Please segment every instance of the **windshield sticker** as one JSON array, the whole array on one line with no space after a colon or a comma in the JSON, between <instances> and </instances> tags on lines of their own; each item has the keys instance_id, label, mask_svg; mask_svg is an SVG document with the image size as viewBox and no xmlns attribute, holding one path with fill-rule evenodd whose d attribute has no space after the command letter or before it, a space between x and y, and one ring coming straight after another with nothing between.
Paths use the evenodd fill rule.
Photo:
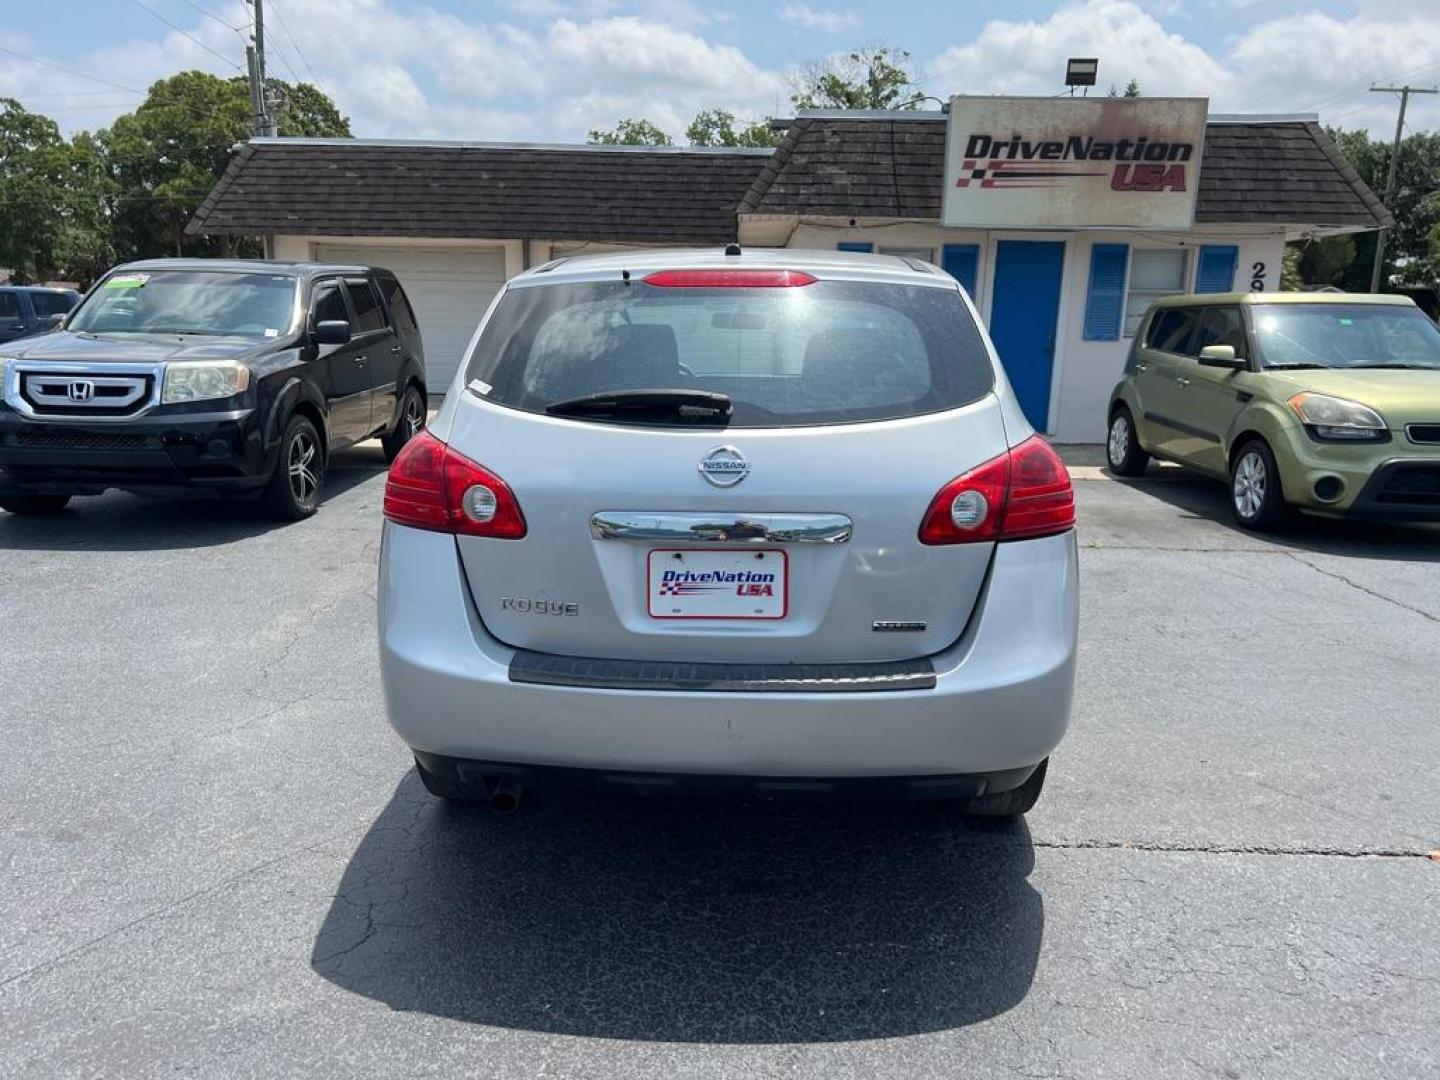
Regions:
<instances>
[{"instance_id":1,"label":"windshield sticker","mask_svg":"<svg viewBox=\"0 0 1440 1080\"><path fill-rule=\"evenodd\" d=\"M1341 325L1349 326L1354 324L1354 320L1350 318L1343 318L1343 317L1338 320Z\"/></svg>"},{"instance_id":2,"label":"windshield sticker","mask_svg":"<svg viewBox=\"0 0 1440 1080\"><path fill-rule=\"evenodd\" d=\"M263 331L266 338L273 338L279 336L279 329L267 328Z\"/></svg>"},{"instance_id":3,"label":"windshield sticker","mask_svg":"<svg viewBox=\"0 0 1440 1080\"><path fill-rule=\"evenodd\" d=\"M468 384L468 389L482 396L488 395L493 389L492 385L477 378L472 380Z\"/></svg>"},{"instance_id":4,"label":"windshield sticker","mask_svg":"<svg viewBox=\"0 0 1440 1080\"><path fill-rule=\"evenodd\" d=\"M148 282L150 274L133 274L117 275L106 280L101 287L105 289L126 289L143 287Z\"/></svg>"}]
</instances>

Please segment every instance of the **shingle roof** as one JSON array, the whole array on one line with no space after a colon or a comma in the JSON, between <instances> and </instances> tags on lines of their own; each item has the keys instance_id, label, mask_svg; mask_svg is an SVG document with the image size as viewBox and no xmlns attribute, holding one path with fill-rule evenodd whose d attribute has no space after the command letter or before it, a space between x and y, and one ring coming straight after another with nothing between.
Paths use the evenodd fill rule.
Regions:
<instances>
[{"instance_id":1,"label":"shingle roof","mask_svg":"<svg viewBox=\"0 0 1440 1080\"><path fill-rule=\"evenodd\" d=\"M706 244L736 239L736 213L797 216L939 219L943 181L946 124L939 113L906 117L800 116L775 152L366 142L347 140L256 140L241 147L186 229L192 233L426 236ZM1372 228L1391 225L1393 219L1316 122L1300 118L1208 124L1195 215L1199 223L1261 223Z\"/></svg>"},{"instance_id":2,"label":"shingle roof","mask_svg":"<svg viewBox=\"0 0 1440 1080\"><path fill-rule=\"evenodd\" d=\"M740 212L760 214L936 219L941 215L946 125L938 114L912 118L801 117L794 121L774 156L767 161L740 206ZM1195 221L1206 223L1272 223L1374 227L1391 224L1390 216L1317 123L1307 120L1260 120L1242 123L1226 121L1207 124Z\"/></svg>"},{"instance_id":3,"label":"shingle roof","mask_svg":"<svg viewBox=\"0 0 1440 1080\"><path fill-rule=\"evenodd\" d=\"M711 244L733 240L737 233L735 208L753 181L766 152L734 151L605 149L451 144L366 143L359 140L252 140L235 154L223 175L186 228L190 233L301 233L317 235L389 235Z\"/></svg>"}]
</instances>

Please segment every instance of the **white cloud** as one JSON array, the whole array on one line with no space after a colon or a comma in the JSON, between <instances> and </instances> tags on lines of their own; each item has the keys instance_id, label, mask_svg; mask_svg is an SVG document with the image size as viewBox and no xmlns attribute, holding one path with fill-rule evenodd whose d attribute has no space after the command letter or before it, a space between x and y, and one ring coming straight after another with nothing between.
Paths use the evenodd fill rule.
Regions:
<instances>
[{"instance_id":1,"label":"white cloud","mask_svg":"<svg viewBox=\"0 0 1440 1080\"><path fill-rule=\"evenodd\" d=\"M1290 113L1320 110L1322 120L1384 132L1394 121L1394 101L1366 93L1370 82L1417 71L1433 80L1440 71L1440 4L1415 4L1410 0L1369 0L1353 18L1341 19L1315 11L1277 17L1253 24L1230 40L1225 52L1215 55L1162 25L1160 20L1133 0L1079 0L1038 21L988 21L973 41L947 49L926 65L924 81L932 94L1043 94L1060 92L1067 56L1100 56L1099 90L1123 86L1134 77L1149 96L1208 96L1212 111ZM1440 124L1440 102L1418 98L1412 105L1415 129Z\"/></svg>"},{"instance_id":2,"label":"white cloud","mask_svg":"<svg viewBox=\"0 0 1440 1080\"><path fill-rule=\"evenodd\" d=\"M1043 21L988 21L974 41L945 50L926 67L925 80L931 91L942 97L955 93L992 94L1054 94L1063 87L1066 58L1077 56L1101 57L1099 76L1101 91L1111 83L1121 88L1133 77L1150 94L1178 96L1213 96L1228 93L1231 74L1200 47L1166 30L1156 18L1129 0L1088 0L1061 9Z\"/></svg>"},{"instance_id":3,"label":"white cloud","mask_svg":"<svg viewBox=\"0 0 1440 1080\"><path fill-rule=\"evenodd\" d=\"M1394 123L1395 101L1384 95L1368 92L1372 82L1406 81L1432 85L1440 71L1440 5L1415 5L1382 18L1369 10L1345 21L1316 11L1278 18L1257 25L1236 42L1229 56L1234 70L1244 73L1246 98L1274 104L1275 111L1321 107L1322 119L1333 119L1347 126L1367 126L1381 130ZM1418 97L1412 100L1413 127L1435 126L1440 117L1434 98Z\"/></svg>"},{"instance_id":4,"label":"white cloud","mask_svg":"<svg viewBox=\"0 0 1440 1080\"><path fill-rule=\"evenodd\" d=\"M799 0L790 0L779 8L779 16L784 21L803 28L828 33L839 33L857 29L860 24L860 19L854 12L848 11L816 9Z\"/></svg>"},{"instance_id":5,"label":"white cloud","mask_svg":"<svg viewBox=\"0 0 1440 1080\"><path fill-rule=\"evenodd\" d=\"M790 108L786 71L757 62L728 38L758 31L701 0L630 0L621 16L618 0L545 0L541 11L521 5L487 19L439 11L426 0L284 0L284 28L272 16L269 36L272 74L310 78L311 69L359 135L487 140L574 141L623 117L648 117L678 139L696 110L718 107L756 118ZM1270 17L1263 7L1237 18L1233 0L1186 0L1180 17L1163 14L1176 0L1072 0L1040 20L995 19L932 58L921 72L928 92L1052 94L1060 90L1067 56L1100 56L1100 91L1136 78L1147 95L1207 95L1216 111L1294 112L1321 106L1322 119L1388 134L1394 123L1394 100L1366 92L1371 80L1433 81L1440 76L1440 1L1364 0L1344 19L1311 9ZM55 117L66 130L101 127L136 105L150 82L188 67L234 76L235 71L185 37L136 18L136 39L118 40L64 65L133 90L117 90L0 54L0 91ZM1204 14L1233 22L1235 34L1211 52L1172 29L1177 20ZM781 15L814 31L855 25L848 10L789 0ZM243 60L241 36L197 13L186 31L238 64ZM1420 97L1411 103L1411 128L1440 127L1440 100ZM40 38L9 34L5 46L32 56L61 55ZM237 26L246 18L242 0L214 0L206 6ZM793 57L798 62L821 51L812 40Z\"/></svg>"}]
</instances>

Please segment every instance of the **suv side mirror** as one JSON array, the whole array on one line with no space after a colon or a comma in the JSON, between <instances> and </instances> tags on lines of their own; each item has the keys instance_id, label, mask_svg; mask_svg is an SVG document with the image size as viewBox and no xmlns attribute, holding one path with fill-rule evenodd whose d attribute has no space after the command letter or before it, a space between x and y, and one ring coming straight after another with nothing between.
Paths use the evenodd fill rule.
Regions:
<instances>
[{"instance_id":1,"label":"suv side mirror","mask_svg":"<svg viewBox=\"0 0 1440 1080\"><path fill-rule=\"evenodd\" d=\"M66 317L66 313L56 313L51 315L43 317L39 321L40 326L48 330L58 329L62 324Z\"/></svg>"},{"instance_id":2,"label":"suv side mirror","mask_svg":"<svg viewBox=\"0 0 1440 1080\"><path fill-rule=\"evenodd\" d=\"M343 345L349 343L352 336L349 322L345 320L326 320L316 323L313 334L314 341L318 344L325 345Z\"/></svg>"},{"instance_id":3,"label":"suv side mirror","mask_svg":"<svg viewBox=\"0 0 1440 1080\"><path fill-rule=\"evenodd\" d=\"M1241 370L1247 367L1246 360L1237 356L1234 346L1227 344L1215 344L1203 347L1199 355L1198 361L1201 366L1234 370Z\"/></svg>"}]
</instances>

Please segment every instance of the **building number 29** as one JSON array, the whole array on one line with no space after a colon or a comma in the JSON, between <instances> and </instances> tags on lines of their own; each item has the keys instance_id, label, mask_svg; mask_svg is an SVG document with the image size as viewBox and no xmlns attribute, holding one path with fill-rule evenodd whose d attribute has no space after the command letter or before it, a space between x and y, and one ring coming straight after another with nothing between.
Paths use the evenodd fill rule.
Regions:
<instances>
[{"instance_id":1,"label":"building number 29","mask_svg":"<svg viewBox=\"0 0 1440 1080\"><path fill-rule=\"evenodd\" d=\"M1266 285L1265 281L1266 273L1266 263L1262 261L1257 261L1252 264L1252 277L1250 283L1250 291L1255 292L1260 292L1265 291Z\"/></svg>"}]
</instances>

